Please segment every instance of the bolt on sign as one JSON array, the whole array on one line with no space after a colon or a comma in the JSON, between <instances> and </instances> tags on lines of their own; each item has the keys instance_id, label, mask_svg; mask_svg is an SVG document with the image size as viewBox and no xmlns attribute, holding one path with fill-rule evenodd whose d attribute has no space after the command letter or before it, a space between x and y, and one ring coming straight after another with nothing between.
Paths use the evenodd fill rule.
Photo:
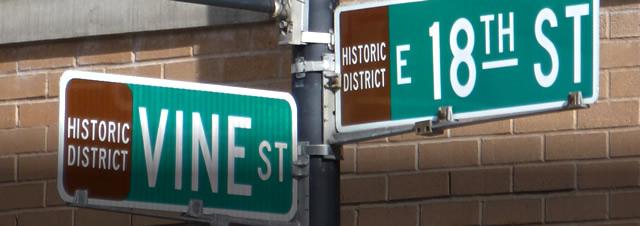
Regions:
<instances>
[{"instance_id":1,"label":"bolt on sign","mask_svg":"<svg viewBox=\"0 0 640 226\"><path fill-rule=\"evenodd\" d=\"M599 76L598 52L599 40L599 2L595 0L479 0L475 1L453 0L431 0L427 1L388 1L340 6L335 13L336 41L335 56L342 87L337 97L337 128L340 133L388 126L409 125L419 121L436 119L439 107L452 106L455 119L481 117L502 114L560 109L567 104L568 95L572 92L581 92L585 103L589 104L597 101Z\"/></svg>"},{"instance_id":2,"label":"bolt on sign","mask_svg":"<svg viewBox=\"0 0 640 226\"><path fill-rule=\"evenodd\" d=\"M60 84L61 89L59 122L58 191L63 200L73 203L75 191L84 190L88 193L88 203L93 205L187 212L189 200L202 200L204 214L221 214L230 216L263 220L290 221L297 211L297 181L292 178L292 166L297 157L297 113L293 98L287 93L221 86L75 71L66 71L62 77Z\"/></svg>"}]
</instances>

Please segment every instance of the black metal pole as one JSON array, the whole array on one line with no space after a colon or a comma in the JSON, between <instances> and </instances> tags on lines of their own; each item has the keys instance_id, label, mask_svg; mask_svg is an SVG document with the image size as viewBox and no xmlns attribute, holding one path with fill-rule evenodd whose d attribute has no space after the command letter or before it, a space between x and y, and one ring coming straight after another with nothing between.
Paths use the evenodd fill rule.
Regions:
<instances>
[{"instance_id":1,"label":"black metal pole","mask_svg":"<svg viewBox=\"0 0 640 226\"><path fill-rule=\"evenodd\" d=\"M273 15L276 8L274 0L173 0L175 1L192 3L201 4L212 6L240 9L248 10L252 11L268 13Z\"/></svg>"},{"instance_id":2,"label":"black metal pole","mask_svg":"<svg viewBox=\"0 0 640 226\"><path fill-rule=\"evenodd\" d=\"M338 226L340 209L339 197L340 193L339 182L339 161L326 159L321 156L310 156L310 174L309 178L310 188L309 206L310 214L310 226ZM304 77L294 76L292 80L292 92L298 107L298 134L299 141L307 141L311 144L324 144L323 133L323 76L321 72L308 72ZM316 32L328 33L333 26L333 9L335 5L335 0L308 0L309 7L308 24L309 31ZM306 45L293 47L293 58L302 57L307 61L320 61L324 53L332 53L327 44L316 44L310 43Z\"/></svg>"}]
</instances>

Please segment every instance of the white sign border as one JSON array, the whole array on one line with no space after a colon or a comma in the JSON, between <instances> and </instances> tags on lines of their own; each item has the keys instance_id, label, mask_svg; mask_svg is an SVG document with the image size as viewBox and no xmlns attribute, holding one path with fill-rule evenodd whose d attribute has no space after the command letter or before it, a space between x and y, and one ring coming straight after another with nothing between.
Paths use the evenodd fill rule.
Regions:
<instances>
[{"instance_id":1,"label":"white sign border","mask_svg":"<svg viewBox=\"0 0 640 226\"><path fill-rule=\"evenodd\" d=\"M292 161L296 162L298 153L297 134L297 107L293 98L289 93L255 89L227 86L157 79L112 74L70 70L65 71L60 79L59 117L58 156L58 171L57 188L59 196L66 202L74 202L74 197L68 194L63 185L64 141L66 93L66 89L69 82L73 79L82 79L95 81L108 82L123 84L132 84L168 88L173 88L248 96L260 97L284 100L288 102L292 113ZM285 214L280 214L204 207L203 214L215 214L241 218L245 218L270 221L280 221L287 222L293 219L297 212L298 208L298 180L292 179L292 197L291 209ZM89 198L87 203L90 205L131 208L137 208L176 212L186 212L189 207L185 205L163 204L134 201L117 201Z\"/></svg>"},{"instance_id":2,"label":"white sign border","mask_svg":"<svg viewBox=\"0 0 640 226\"><path fill-rule=\"evenodd\" d=\"M335 95L336 101L335 105L336 111L336 130L340 133L370 130L379 128L409 125L415 124L417 122L428 120L437 120L437 115L397 120L391 120L369 123L364 123L346 126L342 126L341 89ZM335 62L335 70L341 80L340 33L340 13L362 9L407 3L427 1L429 0L387 0L381 1L342 5L337 8L334 13L334 24L335 36L334 46ZM552 111L561 109L566 105L567 101L556 101L544 103L518 106L462 113L454 113L453 119L465 119L512 113L522 113L546 110ZM599 47L600 43L599 36L599 11L600 5L599 0L591 0L592 9L593 39L593 95L583 100L584 104L593 104L598 100L599 92Z\"/></svg>"}]
</instances>

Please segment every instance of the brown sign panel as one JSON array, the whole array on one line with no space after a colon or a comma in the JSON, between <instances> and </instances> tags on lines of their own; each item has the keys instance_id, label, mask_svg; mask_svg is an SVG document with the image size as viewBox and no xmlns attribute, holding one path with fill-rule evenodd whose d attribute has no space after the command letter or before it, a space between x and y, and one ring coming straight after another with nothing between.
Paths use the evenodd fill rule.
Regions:
<instances>
[{"instance_id":1,"label":"brown sign panel","mask_svg":"<svg viewBox=\"0 0 640 226\"><path fill-rule=\"evenodd\" d=\"M126 84L122 84L76 79L72 79L68 84L66 90L65 114L61 123L65 123L64 130L63 155L64 189L69 193L78 190L87 190L89 197L116 200L124 200L129 193L131 172L132 114L132 93Z\"/></svg>"},{"instance_id":2,"label":"brown sign panel","mask_svg":"<svg viewBox=\"0 0 640 226\"><path fill-rule=\"evenodd\" d=\"M390 68L388 12L387 7L378 7L362 10L345 12L340 14L340 29L347 32L340 33L340 75L342 85L340 106L342 110L341 121L343 126L376 121L390 120Z\"/></svg>"}]
</instances>

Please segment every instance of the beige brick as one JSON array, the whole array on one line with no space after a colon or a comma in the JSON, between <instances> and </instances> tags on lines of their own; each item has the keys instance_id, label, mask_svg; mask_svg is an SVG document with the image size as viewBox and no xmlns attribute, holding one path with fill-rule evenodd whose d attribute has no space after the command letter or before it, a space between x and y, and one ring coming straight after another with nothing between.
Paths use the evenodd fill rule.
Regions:
<instances>
[{"instance_id":1,"label":"beige brick","mask_svg":"<svg viewBox=\"0 0 640 226\"><path fill-rule=\"evenodd\" d=\"M358 219L359 225L364 226L387 226L391 225L398 226L413 226L417 225L418 215L418 210L417 206L402 206L400 207L389 207L367 208L360 209Z\"/></svg>"},{"instance_id":2,"label":"beige brick","mask_svg":"<svg viewBox=\"0 0 640 226\"><path fill-rule=\"evenodd\" d=\"M120 36L101 38L95 38L87 40L81 43L79 47L78 65L108 64L120 64L132 62L132 53L133 43L131 35L123 35L125 36Z\"/></svg>"},{"instance_id":3,"label":"beige brick","mask_svg":"<svg viewBox=\"0 0 640 226\"><path fill-rule=\"evenodd\" d=\"M563 190L575 189L576 173L576 167L572 164L546 164L542 165L534 165L516 166L514 169L514 190L517 192L544 191Z\"/></svg>"},{"instance_id":4,"label":"beige brick","mask_svg":"<svg viewBox=\"0 0 640 226\"><path fill-rule=\"evenodd\" d=\"M76 211L75 216L75 226L101 226L124 225L129 225L130 220L130 216L126 214L117 213L102 211L81 208Z\"/></svg>"},{"instance_id":5,"label":"beige brick","mask_svg":"<svg viewBox=\"0 0 640 226\"><path fill-rule=\"evenodd\" d=\"M605 194L594 194L592 195L576 195L547 198L545 204L546 222L570 222L592 220L607 219L607 198Z\"/></svg>"},{"instance_id":6,"label":"beige brick","mask_svg":"<svg viewBox=\"0 0 640 226\"><path fill-rule=\"evenodd\" d=\"M360 173L377 172L398 171L415 170L415 163L416 149L414 145L405 145L403 146L371 147L369 148L358 148L357 153L357 172Z\"/></svg>"},{"instance_id":7,"label":"beige brick","mask_svg":"<svg viewBox=\"0 0 640 226\"><path fill-rule=\"evenodd\" d=\"M16 226L17 221L17 217L15 215L11 214L7 215L0 215L0 226Z\"/></svg>"},{"instance_id":8,"label":"beige brick","mask_svg":"<svg viewBox=\"0 0 640 226\"><path fill-rule=\"evenodd\" d=\"M639 186L640 168L637 161L607 161L609 162L587 163L578 164L578 187L581 189L606 188L611 188Z\"/></svg>"},{"instance_id":9,"label":"beige brick","mask_svg":"<svg viewBox=\"0 0 640 226\"><path fill-rule=\"evenodd\" d=\"M275 54L268 54L264 55L244 56L225 58L223 64L223 68L224 82L232 82L247 81L259 79L275 78L280 76L284 76L285 73L280 73L280 63L282 56Z\"/></svg>"},{"instance_id":10,"label":"beige brick","mask_svg":"<svg viewBox=\"0 0 640 226\"><path fill-rule=\"evenodd\" d=\"M632 11L615 11L610 13L610 17L611 35L613 37L636 37L640 36L640 10L634 10Z\"/></svg>"},{"instance_id":11,"label":"beige brick","mask_svg":"<svg viewBox=\"0 0 640 226\"><path fill-rule=\"evenodd\" d=\"M456 128L450 130L451 136L469 136L486 135L505 134L509 134L511 131L511 120L502 120L500 121L484 123Z\"/></svg>"},{"instance_id":12,"label":"beige brick","mask_svg":"<svg viewBox=\"0 0 640 226\"><path fill-rule=\"evenodd\" d=\"M106 71L108 73L135 76L144 77L157 78L161 78L162 74L162 65L158 64L156 65L138 65L126 67L111 68L107 68Z\"/></svg>"},{"instance_id":13,"label":"beige brick","mask_svg":"<svg viewBox=\"0 0 640 226\"><path fill-rule=\"evenodd\" d=\"M388 137L389 142L399 142L416 141L437 140L447 138L448 130L447 130L440 134L435 134L432 136L425 136L417 135L413 132L407 133L405 133L398 135ZM378 138L377 143L382 143L387 142L383 139L379 139Z\"/></svg>"},{"instance_id":14,"label":"beige brick","mask_svg":"<svg viewBox=\"0 0 640 226\"><path fill-rule=\"evenodd\" d=\"M275 49L285 47L289 46L281 46L278 44L279 38L279 29L277 24L270 21L269 22L257 24L251 31L251 41L253 50L262 50Z\"/></svg>"},{"instance_id":15,"label":"beige brick","mask_svg":"<svg viewBox=\"0 0 640 226\"><path fill-rule=\"evenodd\" d=\"M514 120L514 132L518 133L547 132L548 131L557 131L575 129L574 120L574 111L561 111L563 112L558 112L525 117L523 118L518 118Z\"/></svg>"},{"instance_id":16,"label":"beige brick","mask_svg":"<svg viewBox=\"0 0 640 226\"><path fill-rule=\"evenodd\" d=\"M58 138L59 140L58 134L59 134L57 125L55 125L47 128L46 145L46 151L49 152L57 152L59 147L58 146Z\"/></svg>"},{"instance_id":17,"label":"beige brick","mask_svg":"<svg viewBox=\"0 0 640 226\"><path fill-rule=\"evenodd\" d=\"M18 106L19 118L19 127L25 127L48 126L57 125L58 121L58 114L59 104L56 100L56 102L50 102L32 103L22 104Z\"/></svg>"},{"instance_id":18,"label":"beige brick","mask_svg":"<svg viewBox=\"0 0 640 226\"><path fill-rule=\"evenodd\" d=\"M546 160L557 160L580 159L586 159L605 158L607 150L607 142L606 133L602 132L598 132L596 133L564 134L556 135L547 135L545 138L545 150L546 148L545 156Z\"/></svg>"},{"instance_id":19,"label":"beige brick","mask_svg":"<svg viewBox=\"0 0 640 226\"><path fill-rule=\"evenodd\" d=\"M340 196L341 203L351 203L368 202L381 201L385 200L386 192L386 182L385 177L378 176L378 177L355 178L341 179L340 184Z\"/></svg>"},{"instance_id":20,"label":"beige brick","mask_svg":"<svg viewBox=\"0 0 640 226\"><path fill-rule=\"evenodd\" d=\"M35 74L37 75L12 76L0 78L0 100L22 99L23 98L40 97L45 96L46 92L46 76L43 74Z\"/></svg>"},{"instance_id":21,"label":"beige brick","mask_svg":"<svg viewBox=\"0 0 640 226\"><path fill-rule=\"evenodd\" d=\"M46 155L29 155L27 156L23 155L18 158L18 179L21 181L27 180L48 179L52 179L56 178L57 168L57 154L48 154Z\"/></svg>"},{"instance_id":22,"label":"beige brick","mask_svg":"<svg viewBox=\"0 0 640 226\"><path fill-rule=\"evenodd\" d=\"M475 225L480 225L480 202L476 201L465 201L461 202L445 202L425 204L421 206L421 226L435 226L448 225L452 226Z\"/></svg>"},{"instance_id":23,"label":"beige brick","mask_svg":"<svg viewBox=\"0 0 640 226\"><path fill-rule=\"evenodd\" d=\"M640 69L633 70L611 71L611 98L622 97L636 97L640 96L640 89L637 88L640 86Z\"/></svg>"},{"instance_id":24,"label":"beige brick","mask_svg":"<svg viewBox=\"0 0 640 226\"><path fill-rule=\"evenodd\" d=\"M350 209L341 209L340 214L340 226L356 226L356 218L355 211Z\"/></svg>"},{"instance_id":25,"label":"beige brick","mask_svg":"<svg viewBox=\"0 0 640 226\"><path fill-rule=\"evenodd\" d=\"M65 203L60 197L58 193L57 186L57 181L50 181L46 183L46 192L45 203L47 207L64 205Z\"/></svg>"},{"instance_id":26,"label":"beige brick","mask_svg":"<svg viewBox=\"0 0 640 226\"><path fill-rule=\"evenodd\" d=\"M40 152L45 150L45 128L39 127L32 128L28 128L7 130L0 130L0 151L0 155L3 155L17 153Z\"/></svg>"},{"instance_id":27,"label":"beige brick","mask_svg":"<svg viewBox=\"0 0 640 226\"><path fill-rule=\"evenodd\" d=\"M340 169L341 173L354 173L355 171L355 159L356 157L355 152L355 148L353 147L345 147L344 149L343 147L341 154L342 154L342 158L340 161Z\"/></svg>"},{"instance_id":28,"label":"beige brick","mask_svg":"<svg viewBox=\"0 0 640 226\"><path fill-rule=\"evenodd\" d=\"M17 70L17 52L15 48L10 46L6 46L2 48L0 48L0 74L11 73L15 73Z\"/></svg>"},{"instance_id":29,"label":"beige brick","mask_svg":"<svg viewBox=\"0 0 640 226\"><path fill-rule=\"evenodd\" d=\"M23 226L40 226L44 225L51 226L68 226L72 225L73 221L73 211L70 209L63 209L59 210L49 210L38 212L32 212L22 213L18 215L18 225Z\"/></svg>"},{"instance_id":30,"label":"beige brick","mask_svg":"<svg viewBox=\"0 0 640 226\"><path fill-rule=\"evenodd\" d=\"M606 12L602 12L600 13L599 22L599 27L600 25L599 32L600 32L599 34L601 39L604 38L608 38L609 36L609 26L607 18L608 17Z\"/></svg>"},{"instance_id":31,"label":"beige brick","mask_svg":"<svg viewBox=\"0 0 640 226\"><path fill-rule=\"evenodd\" d=\"M600 47L600 64L601 68L608 68L623 67L636 66L640 65L640 40L616 40L614 41L605 41L601 42Z\"/></svg>"},{"instance_id":32,"label":"beige brick","mask_svg":"<svg viewBox=\"0 0 640 226\"><path fill-rule=\"evenodd\" d=\"M609 98L610 82L610 73L607 71L602 71L600 72L599 85L599 100L604 100Z\"/></svg>"},{"instance_id":33,"label":"beige brick","mask_svg":"<svg viewBox=\"0 0 640 226\"><path fill-rule=\"evenodd\" d=\"M188 32L172 31L162 32L147 33L134 37L134 45L139 47L135 53L135 61L141 61L181 57L186 57L191 55L193 40L192 33Z\"/></svg>"},{"instance_id":34,"label":"beige brick","mask_svg":"<svg viewBox=\"0 0 640 226\"><path fill-rule=\"evenodd\" d=\"M612 131L610 134L610 156L615 157L636 156L640 155L640 139L640 130L631 130L629 131Z\"/></svg>"},{"instance_id":35,"label":"beige brick","mask_svg":"<svg viewBox=\"0 0 640 226\"><path fill-rule=\"evenodd\" d=\"M440 197L449 195L449 176L447 172L424 172L418 173L396 175L389 175L389 199L393 200L406 199L421 198Z\"/></svg>"},{"instance_id":36,"label":"beige brick","mask_svg":"<svg viewBox=\"0 0 640 226\"><path fill-rule=\"evenodd\" d=\"M625 218L640 217L640 191L634 191L632 192L622 192L612 193L610 196L610 218Z\"/></svg>"},{"instance_id":37,"label":"beige brick","mask_svg":"<svg viewBox=\"0 0 640 226\"><path fill-rule=\"evenodd\" d=\"M167 225L180 223L177 221L170 220L159 218L149 217L136 215L132 215L131 221L131 225L134 226L148 226Z\"/></svg>"},{"instance_id":38,"label":"beige brick","mask_svg":"<svg viewBox=\"0 0 640 226\"><path fill-rule=\"evenodd\" d=\"M0 186L0 200L3 200L0 203L0 211L42 207L44 202L44 183L30 183L28 184L16 184L4 185Z\"/></svg>"},{"instance_id":39,"label":"beige brick","mask_svg":"<svg viewBox=\"0 0 640 226\"><path fill-rule=\"evenodd\" d=\"M195 55L217 54L232 53L246 51L250 49L250 33L249 28L246 24L241 26L225 27L221 28L211 29L194 34L194 45L193 50Z\"/></svg>"},{"instance_id":40,"label":"beige brick","mask_svg":"<svg viewBox=\"0 0 640 226\"><path fill-rule=\"evenodd\" d=\"M511 191L511 185L512 175L511 168L504 167L500 168L485 168L451 171L451 192L455 195L465 195L488 194L507 193Z\"/></svg>"},{"instance_id":41,"label":"beige brick","mask_svg":"<svg viewBox=\"0 0 640 226\"><path fill-rule=\"evenodd\" d=\"M174 63L167 64L163 67L165 67L165 79L188 81L211 83L221 82L223 79L222 64L222 60L218 59L203 59L203 60Z\"/></svg>"},{"instance_id":42,"label":"beige brick","mask_svg":"<svg viewBox=\"0 0 640 226\"><path fill-rule=\"evenodd\" d=\"M17 109L15 105L3 105L5 106L0 106L0 129L16 128L16 111Z\"/></svg>"},{"instance_id":43,"label":"beige brick","mask_svg":"<svg viewBox=\"0 0 640 226\"><path fill-rule=\"evenodd\" d=\"M59 82L62 72L51 72L47 74L47 96L50 97L57 97L59 94L60 87Z\"/></svg>"},{"instance_id":44,"label":"beige brick","mask_svg":"<svg viewBox=\"0 0 640 226\"><path fill-rule=\"evenodd\" d=\"M53 42L49 42L33 45L28 45L18 50L19 57L18 66L19 70L30 70L52 68L64 68L73 67L74 65L76 51L78 47L78 42L74 40L68 40L70 41Z\"/></svg>"},{"instance_id":45,"label":"beige brick","mask_svg":"<svg viewBox=\"0 0 640 226\"><path fill-rule=\"evenodd\" d=\"M612 223L601 223L585 224L581 224L581 226L640 226L640 222L614 222Z\"/></svg>"},{"instance_id":46,"label":"beige brick","mask_svg":"<svg viewBox=\"0 0 640 226\"><path fill-rule=\"evenodd\" d=\"M16 157L12 156L8 156L10 157L4 157L0 158L0 182L4 182L15 181L16 179Z\"/></svg>"},{"instance_id":47,"label":"beige brick","mask_svg":"<svg viewBox=\"0 0 640 226\"><path fill-rule=\"evenodd\" d=\"M638 121L639 109L638 102L634 100L629 101L609 102L599 102L587 109L578 111L578 128L582 129L593 128L599 128L614 127L638 125Z\"/></svg>"},{"instance_id":48,"label":"beige brick","mask_svg":"<svg viewBox=\"0 0 640 226\"><path fill-rule=\"evenodd\" d=\"M483 139L481 147L481 160L483 164L497 164L512 163L535 162L542 161L542 137L536 136L521 136L517 137L493 138Z\"/></svg>"},{"instance_id":49,"label":"beige brick","mask_svg":"<svg viewBox=\"0 0 640 226\"><path fill-rule=\"evenodd\" d=\"M509 225L533 223L541 223L543 213L542 200L540 199L527 198L527 199L494 200L485 201L484 203L482 212L483 216L483 224L496 225Z\"/></svg>"},{"instance_id":50,"label":"beige brick","mask_svg":"<svg viewBox=\"0 0 640 226\"><path fill-rule=\"evenodd\" d=\"M455 141L432 143L419 144L419 165L420 169L440 168L447 167L475 166L479 165L479 142L476 140L465 140L461 141Z\"/></svg>"}]
</instances>

